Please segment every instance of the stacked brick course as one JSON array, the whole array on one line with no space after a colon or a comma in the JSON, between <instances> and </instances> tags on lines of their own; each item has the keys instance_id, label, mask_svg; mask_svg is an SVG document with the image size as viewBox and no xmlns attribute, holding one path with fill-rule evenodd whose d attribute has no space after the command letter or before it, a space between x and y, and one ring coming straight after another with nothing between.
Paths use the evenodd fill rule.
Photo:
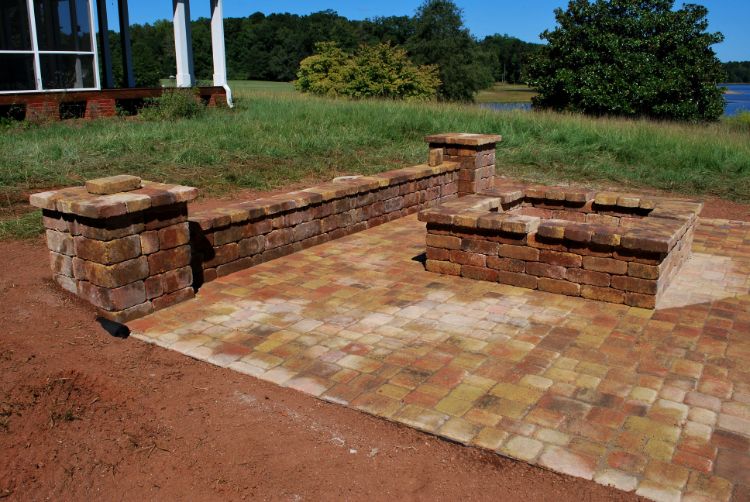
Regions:
<instances>
[{"instance_id":1,"label":"stacked brick course","mask_svg":"<svg viewBox=\"0 0 750 502\"><path fill-rule=\"evenodd\" d=\"M61 286L93 303L108 318L125 321L192 297L196 288L206 281L321 243L381 224L445 202L457 196L461 179L468 179L480 171L485 174L490 157L484 148L500 138L480 135L465 135L473 157L464 152L460 162L446 161L441 149L439 162L431 153L431 165L420 165L367 176L353 176L298 191L255 200L232 203L222 208L188 213L187 202L198 195L195 188L151 183L128 175L89 181L86 186L36 194L31 197L31 204L42 208L54 278Z\"/></svg>"},{"instance_id":2,"label":"stacked brick course","mask_svg":"<svg viewBox=\"0 0 750 502\"><path fill-rule=\"evenodd\" d=\"M555 187L497 185L485 195L469 196L420 213L420 220L427 222L427 269L434 272L503 283L526 288L646 308L654 308L658 299L689 255L698 214L703 204L689 201L606 192L599 193Z\"/></svg>"},{"instance_id":3,"label":"stacked brick course","mask_svg":"<svg viewBox=\"0 0 750 502\"><path fill-rule=\"evenodd\" d=\"M408 215L456 196L459 166L449 161L435 166L424 165L391 171L371 176L352 177L298 191L257 200L237 203L218 209L191 214L190 221L193 226L193 261L202 272L202 280L207 281L282 256Z\"/></svg>"},{"instance_id":4,"label":"stacked brick course","mask_svg":"<svg viewBox=\"0 0 750 502\"><path fill-rule=\"evenodd\" d=\"M59 103L55 101L33 101L26 104L25 120L37 123L55 121L60 120Z\"/></svg>"},{"instance_id":5,"label":"stacked brick course","mask_svg":"<svg viewBox=\"0 0 750 502\"><path fill-rule=\"evenodd\" d=\"M112 117L116 115L116 99L104 98L92 99L87 99L84 118L89 119L94 119L106 117Z\"/></svg>"},{"instance_id":6,"label":"stacked brick course","mask_svg":"<svg viewBox=\"0 0 750 502\"><path fill-rule=\"evenodd\" d=\"M473 134L465 133L446 133L428 136L424 139L429 143L429 165L437 165L444 161L457 162L461 167L458 185L458 195L461 196L475 193L492 188L495 172L495 151L496 143L501 141L503 137L496 135Z\"/></svg>"},{"instance_id":7,"label":"stacked brick course","mask_svg":"<svg viewBox=\"0 0 750 502\"><path fill-rule=\"evenodd\" d=\"M127 321L194 296L186 203L198 196L195 188L142 181L133 176L117 176L88 182L86 186L32 195L31 204L43 209L43 218L54 278L61 286L98 307L103 316L118 321Z\"/></svg>"}]
</instances>

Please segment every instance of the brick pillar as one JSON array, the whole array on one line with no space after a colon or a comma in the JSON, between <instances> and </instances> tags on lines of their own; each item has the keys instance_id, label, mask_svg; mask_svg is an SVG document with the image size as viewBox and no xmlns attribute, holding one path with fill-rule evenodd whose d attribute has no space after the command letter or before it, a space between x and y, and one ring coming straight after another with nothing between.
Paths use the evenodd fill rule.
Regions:
<instances>
[{"instance_id":1,"label":"brick pillar","mask_svg":"<svg viewBox=\"0 0 750 502\"><path fill-rule=\"evenodd\" d=\"M459 172L458 191L459 196L476 193L491 188L493 183L495 172L495 151L496 143L502 141L502 137L498 135L492 135L461 133L447 133L428 136L424 139L429 143L429 166L439 165L444 161L458 162L462 165Z\"/></svg>"},{"instance_id":2,"label":"brick pillar","mask_svg":"<svg viewBox=\"0 0 750 502\"><path fill-rule=\"evenodd\" d=\"M123 175L89 181L85 186L31 195L31 204L42 209L53 275L59 285L95 305L102 316L120 322L125 322L173 304L194 297L189 238L187 202L197 197L197 188L148 182L136 177Z\"/></svg>"},{"instance_id":3,"label":"brick pillar","mask_svg":"<svg viewBox=\"0 0 750 502\"><path fill-rule=\"evenodd\" d=\"M34 102L30 102L26 104L26 110L25 119L30 122L40 123L43 122L56 121L60 120L59 103L55 101L38 101Z\"/></svg>"},{"instance_id":4,"label":"brick pillar","mask_svg":"<svg viewBox=\"0 0 750 502\"><path fill-rule=\"evenodd\" d=\"M93 119L105 117L112 117L116 115L116 104L114 99L108 98L93 98L87 100L85 113L84 117L87 119Z\"/></svg>"}]
</instances>

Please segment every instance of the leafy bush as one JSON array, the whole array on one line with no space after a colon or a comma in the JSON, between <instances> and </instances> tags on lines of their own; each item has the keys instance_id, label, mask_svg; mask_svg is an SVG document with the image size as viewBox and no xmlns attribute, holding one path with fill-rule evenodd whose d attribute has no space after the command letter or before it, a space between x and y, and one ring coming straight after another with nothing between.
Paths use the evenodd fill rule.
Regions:
<instances>
[{"instance_id":1,"label":"leafy bush","mask_svg":"<svg viewBox=\"0 0 750 502\"><path fill-rule=\"evenodd\" d=\"M552 31L544 31L540 37L548 41L532 59L528 72L528 84L540 93L533 101L536 107L576 111L597 115L645 116L660 119L696 121L714 121L722 115L724 107L722 92L716 84L724 79L725 73L711 46L723 40L723 34L707 32L707 8L689 3L674 11L674 0L572 0L565 11L556 8L555 13L558 26Z\"/></svg>"},{"instance_id":2,"label":"leafy bush","mask_svg":"<svg viewBox=\"0 0 750 502\"><path fill-rule=\"evenodd\" d=\"M148 120L171 120L194 117L204 112L205 107L200 101L196 90L192 89L168 89L163 92L162 96L155 98L150 98L146 100L144 108L140 112L141 117Z\"/></svg>"},{"instance_id":3,"label":"leafy bush","mask_svg":"<svg viewBox=\"0 0 750 502\"><path fill-rule=\"evenodd\" d=\"M405 50L386 43L371 46L363 45L353 54L346 53L334 42L317 43L315 54L303 60L297 74L296 88L301 91L324 96L345 96L355 98L380 98L414 100L426 100L435 99L440 82L435 66L416 66L408 58Z\"/></svg>"}]
</instances>

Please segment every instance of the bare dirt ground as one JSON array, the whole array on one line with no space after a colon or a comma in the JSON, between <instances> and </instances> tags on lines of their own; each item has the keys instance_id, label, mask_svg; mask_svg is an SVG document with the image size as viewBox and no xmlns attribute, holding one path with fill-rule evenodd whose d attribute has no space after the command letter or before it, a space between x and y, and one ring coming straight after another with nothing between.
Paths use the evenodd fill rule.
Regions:
<instances>
[{"instance_id":1,"label":"bare dirt ground","mask_svg":"<svg viewBox=\"0 0 750 502\"><path fill-rule=\"evenodd\" d=\"M0 278L0 499L20 500L143 499L227 499L318 500L322 499L507 500L636 500L636 496L462 446L226 370L132 339L113 336L97 322L94 308L57 288L50 280L46 248L42 239L26 242L0 242L4 263ZM703 216L750 220L750 206L709 199Z\"/></svg>"}]
</instances>

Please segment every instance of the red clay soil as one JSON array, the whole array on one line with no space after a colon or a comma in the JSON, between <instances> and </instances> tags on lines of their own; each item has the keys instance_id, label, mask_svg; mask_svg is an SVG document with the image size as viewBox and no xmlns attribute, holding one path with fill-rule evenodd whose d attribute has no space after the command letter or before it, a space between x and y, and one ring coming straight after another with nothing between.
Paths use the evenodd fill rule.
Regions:
<instances>
[{"instance_id":1,"label":"red clay soil","mask_svg":"<svg viewBox=\"0 0 750 502\"><path fill-rule=\"evenodd\" d=\"M310 499L521 500L530 501L635 500L636 496L444 441L414 430L300 394L130 338L115 338L97 324L93 308L56 287L50 280L45 245L40 241L0 243L4 263L0 279L0 500L175 499Z\"/></svg>"}]
</instances>

